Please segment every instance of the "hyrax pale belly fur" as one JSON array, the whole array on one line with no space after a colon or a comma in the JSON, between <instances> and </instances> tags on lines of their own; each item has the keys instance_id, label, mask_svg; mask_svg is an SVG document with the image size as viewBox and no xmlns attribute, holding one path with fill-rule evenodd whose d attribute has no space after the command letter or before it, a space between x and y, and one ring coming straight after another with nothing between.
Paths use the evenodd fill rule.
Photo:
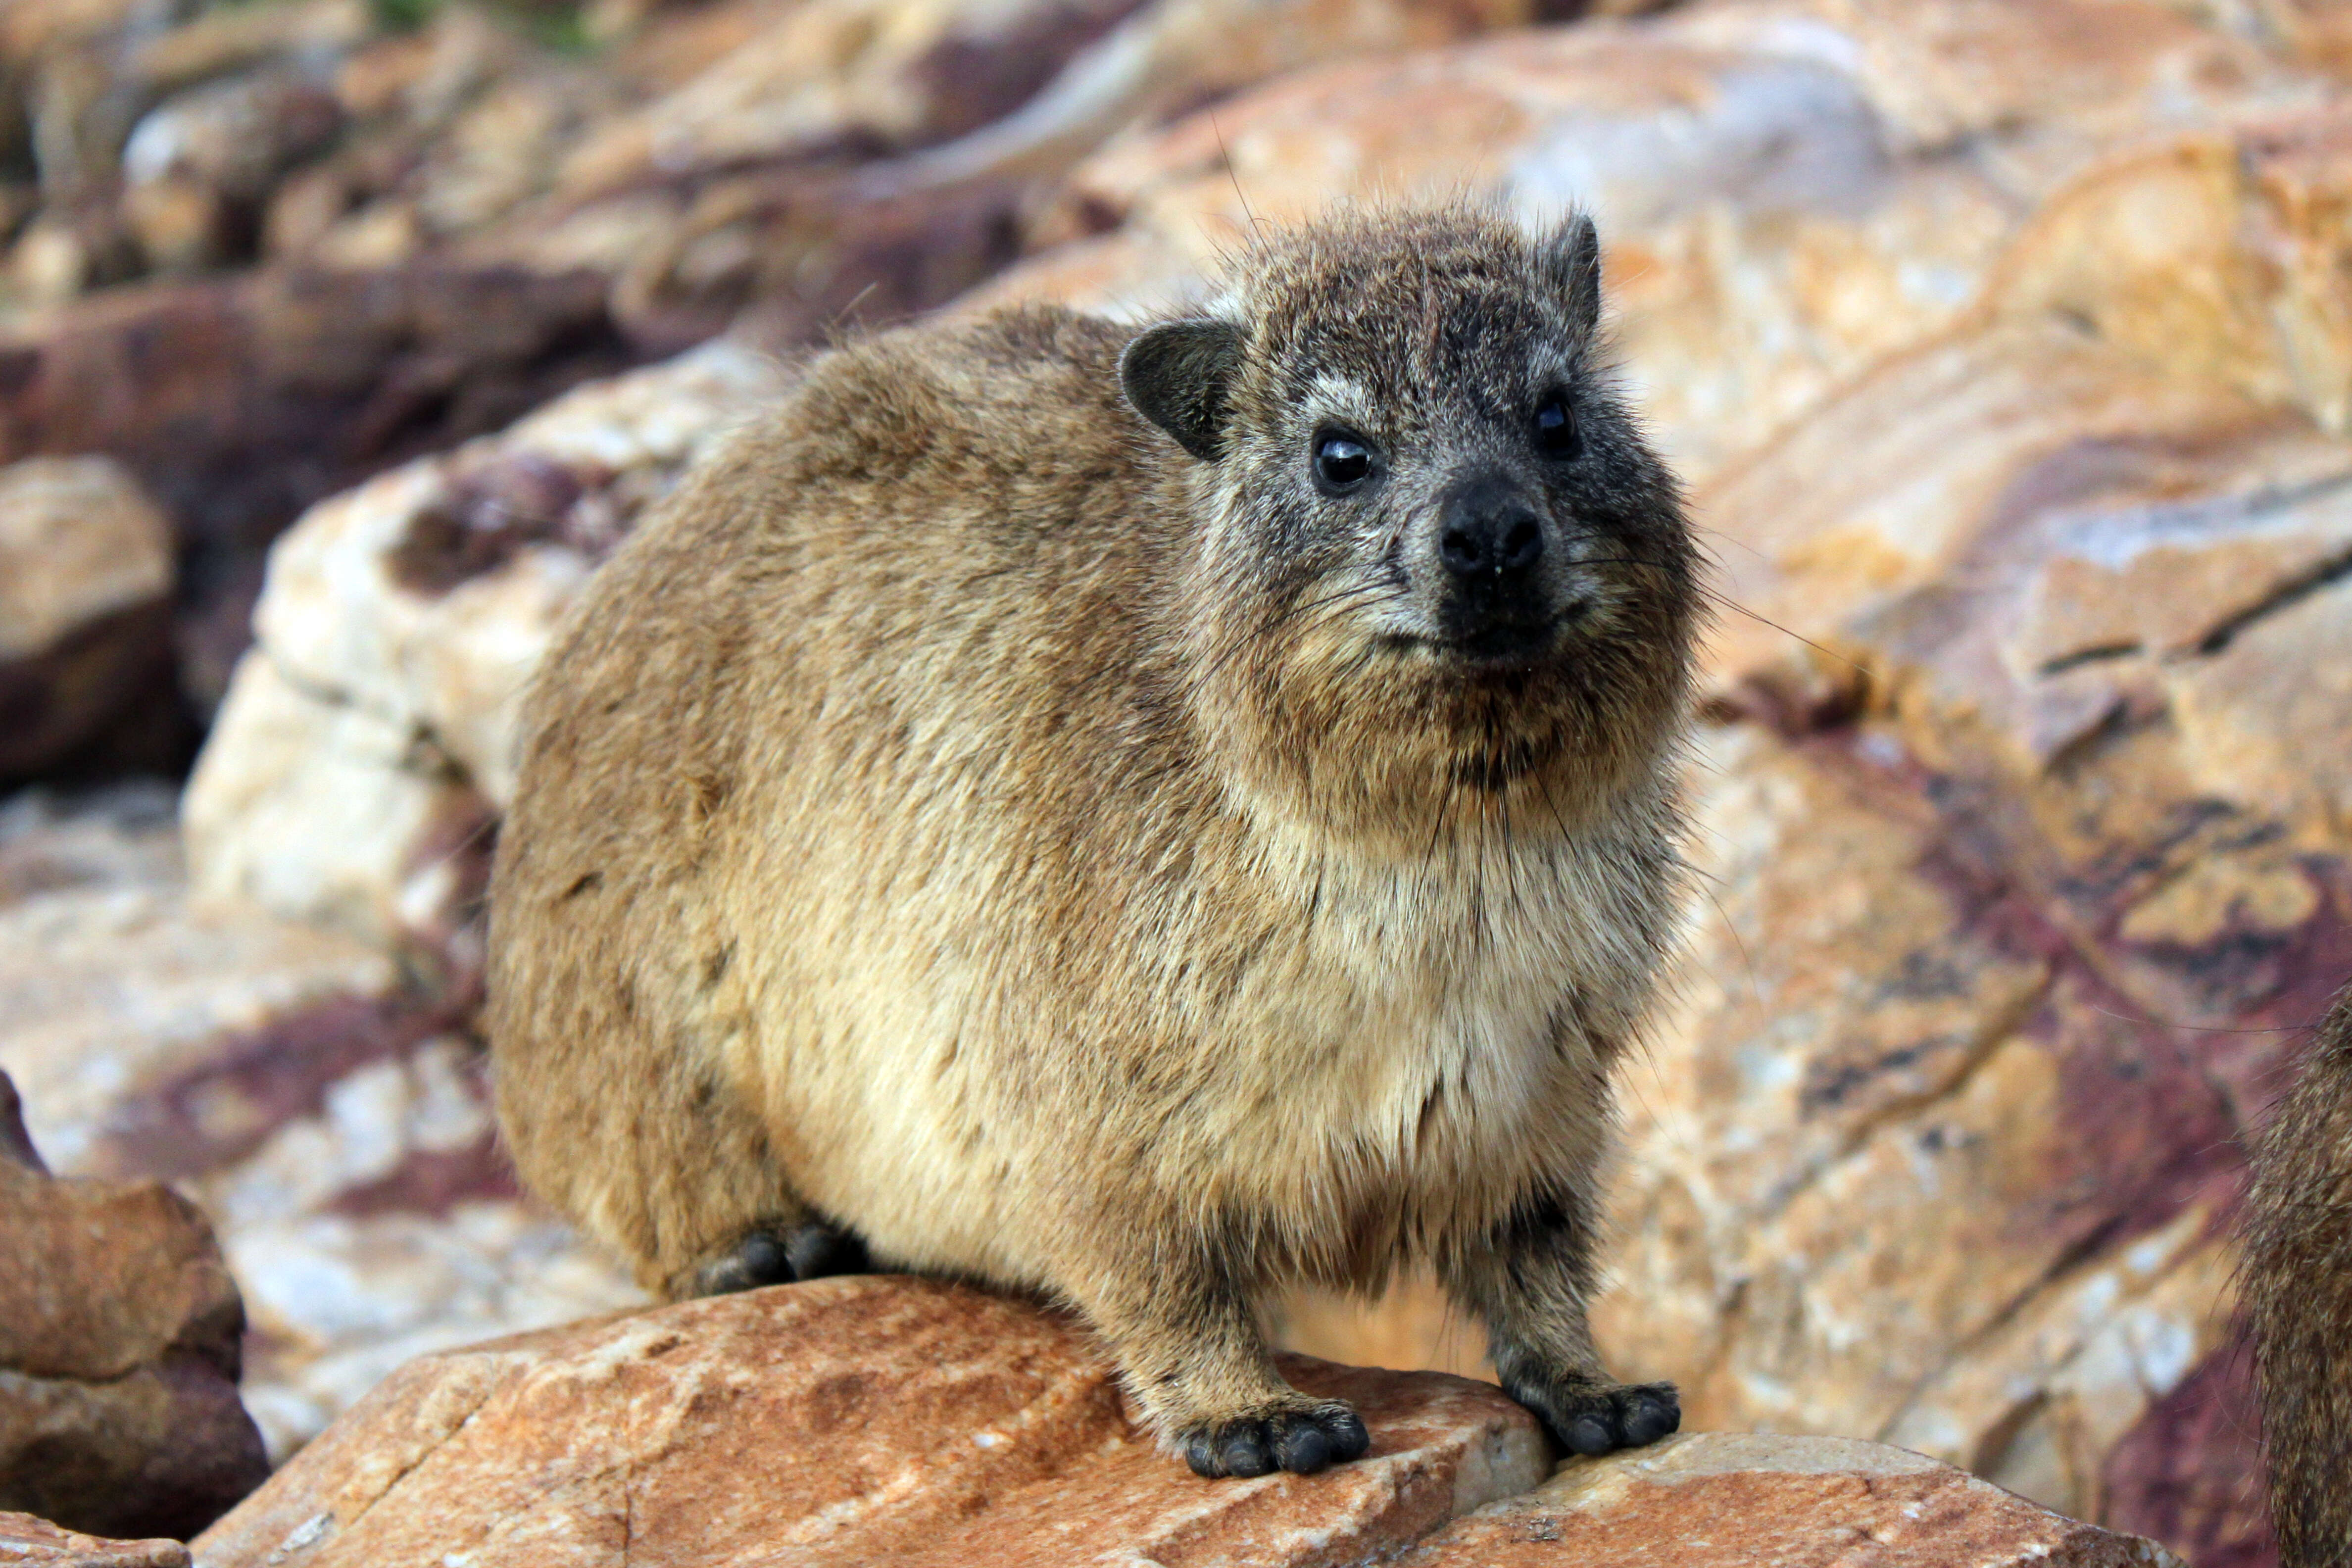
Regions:
<instances>
[{"instance_id":1,"label":"hyrax pale belly fur","mask_svg":"<svg viewBox=\"0 0 2352 1568\"><path fill-rule=\"evenodd\" d=\"M1599 363L1599 257L1588 221L1535 234L1480 208L1352 217L1259 243L1203 314L1141 331L1053 308L1023 308L888 333L823 356L784 404L727 447L604 568L544 667L492 892L492 1027L501 1115L522 1175L673 1297L871 1267L952 1275L1061 1298L1100 1331L1157 1433L1203 1475L1313 1470L1366 1451L1366 1427L1347 1405L1295 1392L1274 1371L1255 1310L1292 1281L1373 1289L1401 1261L1427 1265L1486 1327L1502 1384L1580 1453L1653 1441L1678 1422L1674 1389L1612 1383L1586 1329L1612 1068L1639 1027L1680 910L1674 774L1696 612L1694 554L1673 479L1643 444Z\"/></svg>"}]
</instances>

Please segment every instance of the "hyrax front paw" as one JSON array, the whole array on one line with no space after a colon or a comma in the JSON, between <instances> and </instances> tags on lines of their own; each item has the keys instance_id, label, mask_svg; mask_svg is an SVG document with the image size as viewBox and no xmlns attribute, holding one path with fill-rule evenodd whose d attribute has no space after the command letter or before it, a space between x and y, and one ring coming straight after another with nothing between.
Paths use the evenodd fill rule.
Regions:
<instances>
[{"instance_id":1,"label":"hyrax front paw","mask_svg":"<svg viewBox=\"0 0 2352 1568\"><path fill-rule=\"evenodd\" d=\"M1573 1453L1590 1456L1650 1444L1677 1430L1681 1419L1676 1387L1668 1382L1629 1386L1570 1379L1522 1379L1506 1384L1507 1393L1542 1419L1556 1439Z\"/></svg>"},{"instance_id":2,"label":"hyrax front paw","mask_svg":"<svg viewBox=\"0 0 2352 1568\"><path fill-rule=\"evenodd\" d=\"M766 1286L866 1271L868 1261L863 1242L855 1234L821 1222L813 1221L788 1226L765 1227L750 1232L727 1251L706 1261L693 1272L689 1295L699 1296L724 1294Z\"/></svg>"},{"instance_id":3,"label":"hyrax front paw","mask_svg":"<svg viewBox=\"0 0 2352 1568\"><path fill-rule=\"evenodd\" d=\"M1370 1436L1360 1417L1345 1402L1331 1400L1248 1412L1191 1426L1178 1433L1177 1444L1192 1470L1201 1477L1257 1477L1277 1469L1297 1474L1315 1474L1333 1463L1356 1459L1369 1450Z\"/></svg>"}]
</instances>

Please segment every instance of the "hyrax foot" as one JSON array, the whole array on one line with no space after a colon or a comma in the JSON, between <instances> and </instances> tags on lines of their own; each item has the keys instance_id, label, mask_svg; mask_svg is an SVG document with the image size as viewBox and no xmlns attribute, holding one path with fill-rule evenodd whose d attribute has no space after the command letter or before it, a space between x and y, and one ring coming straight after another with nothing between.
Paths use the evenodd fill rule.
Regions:
<instances>
[{"instance_id":1,"label":"hyrax foot","mask_svg":"<svg viewBox=\"0 0 2352 1568\"><path fill-rule=\"evenodd\" d=\"M1344 1401L1321 1401L1242 1414L1196 1425L1180 1432L1177 1443L1192 1468L1201 1477L1257 1477L1277 1469L1297 1474L1315 1474L1332 1463L1356 1459L1370 1448L1370 1436L1362 1421Z\"/></svg>"},{"instance_id":2,"label":"hyrax foot","mask_svg":"<svg viewBox=\"0 0 2352 1568\"><path fill-rule=\"evenodd\" d=\"M1681 1418L1675 1385L1666 1383L1634 1385L1612 1384L1570 1379L1545 1380L1526 1379L1506 1384L1506 1392L1541 1418L1558 1441L1576 1455L1599 1455L1627 1447L1645 1446L1677 1430Z\"/></svg>"},{"instance_id":3,"label":"hyrax foot","mask_svg":"<svg viewBox=\"0 0 2352 1568\"><path fill-rule=\"evenodd\" d=\"M785 1227L754 1229L730 1249L707 1261L693 1271L689 1296L709 1296L867 1270L868 1261L864 1243L856 1234L814 1220Z\"/></svg>"}]
</instances>

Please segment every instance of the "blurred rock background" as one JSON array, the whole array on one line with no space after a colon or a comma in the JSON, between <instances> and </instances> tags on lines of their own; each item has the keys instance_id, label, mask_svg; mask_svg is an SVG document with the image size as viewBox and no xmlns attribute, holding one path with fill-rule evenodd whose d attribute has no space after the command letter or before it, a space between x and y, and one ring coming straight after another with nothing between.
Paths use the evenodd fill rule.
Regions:
<instances>
[{"instance_id":1,"label":"blurred rock background","mask_svg":"<svg viewBox=\"0 0 2352 1568\"><path fill-rule=\"evenodd\" d=\"M1486 189L1534 216L1583 201L1601 217L1626 382L1690 481L1720 591L1691 784L1704 880L1672 1006L1626 1086L1619 1266L1600 1329L1622 1371L1681 1380L1690 1425L1884 1438L1960 1465L2068 1513L2161 1539L2201 1568L2272 1563L2231 1281L2241 1144L2352 952L2352 8L2322 0L1688 0L1667 8L1502 0L0 0L0 1051L39 1150L61 1175L170 1181L208 1215L246 1302L244 1400L280 1460L412 1355L635 1300L619 1275L517 1194L493 1142L478 1027L480 896L523 684L577 586L705 445L831 334L930 310L1044 297L1132 315L1179 306L1248 230L1346 203ZM1290 1302L1287 1340L1336 1360L1476 1370L1478 1332L1410 1283L1382 1303Z\"/></svg>"}]
</instances>

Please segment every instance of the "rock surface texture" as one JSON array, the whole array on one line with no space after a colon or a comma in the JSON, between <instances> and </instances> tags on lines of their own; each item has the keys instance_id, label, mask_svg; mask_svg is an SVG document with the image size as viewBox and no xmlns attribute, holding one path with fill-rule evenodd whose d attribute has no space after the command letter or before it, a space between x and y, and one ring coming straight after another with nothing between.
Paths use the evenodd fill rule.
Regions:
<instances>
[{"instance_id":1,"label":"rock surface texture","mask_svg":"<svg viewBox=\"0 0 2352 1568\"><path fill-rule=\"evenodd\" d=\"M1869 1563L1874 1568L2013 1568L2056 1563L2074 1568L2174 1568L2179 1560L2154 1543L2062 1518L1963 1472L1898 1448L1849 1439L1760 1435L1685 1434L1599 1461L1570 1460L1546 1486L1478 1510L1395 1560L1401 1568L1541 1568L1549 1565L1672 1563L1682 1568L1830 1568L1831 1564Z\"/></svg>"},{"instance_id":2,"label":"rock surface texture","mask_svg":"<svg viewBox=\"0 0 2352 1568\"><path fill-rule=\"evenodd\" d=\"M0 1512L0 1561L27 1568L188 1568L190 1559L184 1544L163 1538L134 1541L102 1539L60 1528L46 1521L23 1513Z\"/></svg>"},{"instance_id":3,"label":"rock surface texture","mask_svg":"<svg viewBox=\"0 0 2352 1568\"><path fill-rule=\"evenodd\" d=\"M185 1535L205 1526L258 1483L268 1471L259 1435L236 1395L244 1310L208 1226L190 1204L160 1184L54 1178L42 1167L22 1124L13 1085L0 1073L0 1249L12 1262L0 1275L0 1506L30 1510L76 1530L123 1535Z\"/></svg>"},{"instance_id":4,"label":"rock surface texture","mask_svg":"<svg viewBox=\"0 0 2352 1568\"><path fill-rule=\"evenodd\" d=\"M1367 1458L1316 1476L1203 1482L1129 1425L1107 1364L1077 1327L1023 1305L957 1287L882 1278L842 1278L599 1320L423 1359L397 1373L192 1547L204 1568L404 1568L455 1559L475 1564L949 1564L1001 1563L1307 1565L1579 1563L1592 1568L1649 1561L1829 1563L1860 1542L1880 1542L1890 1563L1983 1565L2052 1560L2090 1568L2171 1563L2158 1548L2056 1517L1935 1462L1874 1445L1807 1439L1691 1437L1601 1465L1574 1466L1538 1490L1552 1462L1534 1419L1491 1386L1441 1374L1363 1372L1292 1357L1283 1369L1299 1386L1355 1401L1374 1438Z\"/></svg>"}]
</instances>

